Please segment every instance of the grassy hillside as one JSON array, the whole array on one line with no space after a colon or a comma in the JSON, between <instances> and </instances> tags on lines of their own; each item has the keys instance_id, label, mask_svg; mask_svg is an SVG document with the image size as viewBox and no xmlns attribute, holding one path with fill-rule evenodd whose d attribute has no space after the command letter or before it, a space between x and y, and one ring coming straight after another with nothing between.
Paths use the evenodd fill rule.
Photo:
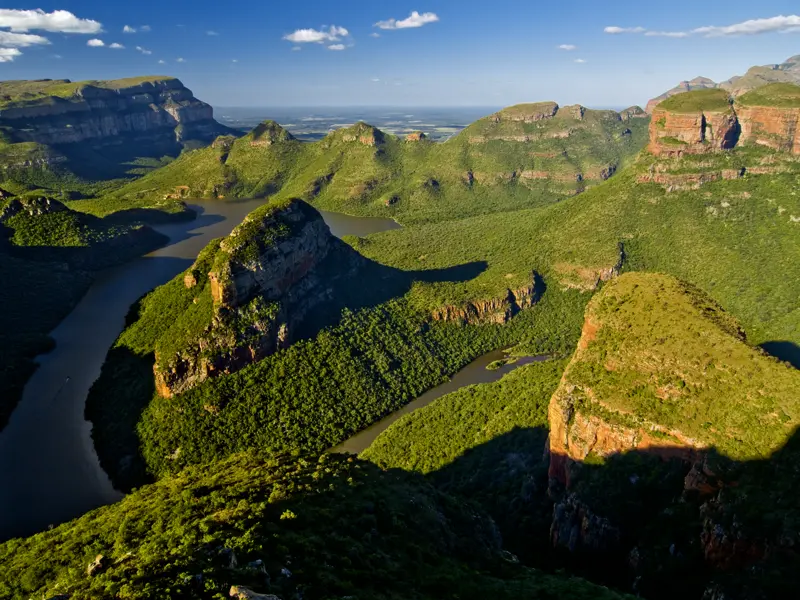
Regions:
<instances>
[{"instance_id":1,"label":"grassy hillside","mask_svg":"<svg viewBox=\"0 0 800 600\"><path fill-rule=\"evenodd\" d=\"M0 544L0 595L11 600L62 594L74 599L125 598L226 598L232 584L290 599L300 594L308 600L353 597L382 599L533 598L616 599L621 595L566 575L549 575L519 566L504 555L493 523L474 504L447 497L419 478L397 471L383 472L368 463L336 456L267 459L244 453L208 468L192 469L131 494L117 504L92 511L81 518L32 537ZM86 568L99 557L101 566L89 575Z\"/></svg>"},{"instance_id":2,"label":"grassy hillside","mask_svg":"<svg viewBox=\"0 0 800 600\"><path fill-rule=\"evenodd\" d=\"M800 85L796 85L791 83L776 83L767 85L747 93L737 98L737 103L748 106L763 106L785 108L800 108Z\"/></svg>"},{"instance_id":3,"label":"grassy hillside","mask_svg":"<svg viewBox=\"0 0 800 600\"><path fill-rule=\"evenodd\" d=\"M611 111L593 111L575 107L564 107L552 118L534 123L502 120L516 117L519 108L478 121L447 142L439 144L425 140L409 142L384 133L364 123L341 129L314 143L299 143L273 122L266 122L243 139L220 138L212 147L188 153L170 165L118 190L114 195L122 201L160 198L177 192L200 197L248 197L277 194L282 197L299 197L313 202L317 207L360 215L393 216L405 223L444 220L541 205L572 195L602 181L627 162L645 144L647 119L625 119Z\"/></svg>"},{"instance_id":4,"label":"grassy hillside","mask_svg":"<svg viewBox=\"0 0 800 600\"><path fill-rule=\"evenodd\" d=\"M724 111L730 109L730 97L727 91L719 89L704 89L702 90L696 90L689 93L675 95L665 100L658 105L659 109L677 113L689 113L707 111Z\"/></svg>"},{"instance_id":5,"label":"grassy hillside","mask_svg":"<svg viewBox=\"0 0 800 600\"><path fill-rule=\"evenodd\" d=\"M77 95L88 86L102 89L117 90L149 83L156 83L166 81L174 81L175 77L159 76L143 76L138 77L102 81L93 80L74 82L67 80L11 80L0 82L0 110L6 110L11 108L52 103L54 98L68 99Z\"/></svg>"}]
</instances>

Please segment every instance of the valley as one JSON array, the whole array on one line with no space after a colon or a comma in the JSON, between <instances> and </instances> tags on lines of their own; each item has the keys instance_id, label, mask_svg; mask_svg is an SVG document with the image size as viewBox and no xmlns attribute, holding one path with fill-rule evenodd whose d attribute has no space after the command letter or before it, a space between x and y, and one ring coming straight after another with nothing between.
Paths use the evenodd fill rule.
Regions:
<instances>
[{"instance_id":1,"label":"valley","mask_svg":"<svg viewBox=\"0 0 800 600\"><path fill-rule=\"evenodd\" d=\"M800 90L794 60L720 84L698 79L642 107L611 111L545 101L508 106L447 131L410 131L411 121L324 123L301 128L231 110L217 123L208 106L172 77L110 82L4 82L0 120L7 154L30 153L1 172L0 267L10 281L2 295L3 413L8 421L0 435L0 596L12 598L380 598L611 598L758 600L785 597L799 584L796 430L800 422L800 137ZM74 166L96 152L114 166L85 173Z\"/></svg>"}]
</instances>

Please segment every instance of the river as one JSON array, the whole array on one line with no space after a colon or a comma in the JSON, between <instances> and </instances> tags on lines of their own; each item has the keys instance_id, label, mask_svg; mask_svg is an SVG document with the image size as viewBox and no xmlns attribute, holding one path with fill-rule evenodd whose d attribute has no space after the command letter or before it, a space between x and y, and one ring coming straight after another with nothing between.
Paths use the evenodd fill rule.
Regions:
<instances>
[{"instance_id":1,"label":"river","mask_svg":"<svg viewBox=\"0 0 800 600\"><path fill-rule=\"evenodd\" d=\"M227 235L251 211L263 204L263 199L230 202L208 201L192 206L200 214L196 221L155 227L171 239L168 245L139 259L102 272L76 307L51 334L57 344L53 351L37 358L39 367L27 384L20 402L0 436L0 540L30 534L78 516L91 509L119 500L123 495L114 489L98 461L91 438L91 424L84 419L84 408L89 389L98 376L109 349L123 328L125 317L130 307L139 297L185 270L211 239ZM351 217L335 213L322 212L334 236L365 235L399 227L393 220Z\"/></svg>"},{"instance_id":2,"label":"river","mask_svg":"<svg viewBox=\"0 0 800 600\"><path fill-rule=\"evenodd\" d=\"M447 382L424 393L416 399L377 423L360 432L341 444L333 448L331 452L351 454L359 454L368 448L383 431L403 416L430 404L435 400L459 389L471 385L489 383L497 381L507 374L519 367L533 363L548 360L548 356L528 357L522 357L513 362L509 362L497 369L490 369L486 368L492 363L507 358L504 350L497 350L484 355L475 360L457 373Z\"/></svg>"}]
</instances>

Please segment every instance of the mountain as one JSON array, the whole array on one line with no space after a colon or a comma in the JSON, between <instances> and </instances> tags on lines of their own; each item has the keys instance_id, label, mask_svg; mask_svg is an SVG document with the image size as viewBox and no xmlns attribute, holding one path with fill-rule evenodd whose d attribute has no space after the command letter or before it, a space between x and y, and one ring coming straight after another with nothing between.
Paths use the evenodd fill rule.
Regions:
<instances>
[{"instance_id":1,"label":"mountain","mask_svg":"<svg viewBox=\"0 0 800 600\"><path fill-rule=\"evenodd\" d=\"M134 163L146 170L159 164L151 161L166 156L176 156L184 149L206 144L219 135L233 133L214 120L212 107L198 100L177 78L150 76L118 80L73 82L68 80L0 81L0 153L4 163L0 181L13 192L38 189L61 193L65 191L90 195L102 190L101 180L135 177Z\"/></svg>"},{"instance_id":2,"label":"mountain","mask_svg":"<svg viewBox=\"0 0 800 600\"><path fill-rule=\"evenodd\" d=\"M646 107L647 114L651 114L657 105L672 96L686 92L707 89L721 89L736 97L765 85L773 83L789 83L800 84L800 54L790 58L780 64L751 67L744 76L736 76L719 84L705 77L698 77L690 81L681 82L678 86L649 101Z\"/></svg>"},{"instance_id":3,"label":"mountain","mask_svg":"<svg viewBox=\"0 0 800 600\"><path fill-rule=\"evenodd\" d=\"M524 567L503 549L494 523L470 502L444 495L419 477L399 471L384 472L370 464L341 456L281 457L270 459L244 453L209 468L190 469L173 479L142 488L115 505L100 508L79 519L30 538L0 544L0 592L4 598L57 597L82 598L234 598L271 600L303 597L309 600L356 597L392 600L476 599L560 598L580 600L615 600L627 597L568 575L548 574Z\"/></svg>"},{"instance_id":4,"label":"mountain","mask_svg":"<svg viewBox=\"0 0 800 600\"><path fill-rule=\"evenodd\" d=\"M357 214L379 213L406 221L440 220L524 207L573 195L609 178L644 146L647 116L632 109L624 113L590 110L580 106L560 107L554 102L514 106L478 121L447 142L437 144L415 134L402 139L384 133L363 122L333 132L318 142L302 144L277 124L268 120L242 139L222 137L210 147L185 154L174 162L114 192L120 203L131 200L191 197L257 197L265 195L302 198L321 208Z\"/></svg>"}]
</instances>

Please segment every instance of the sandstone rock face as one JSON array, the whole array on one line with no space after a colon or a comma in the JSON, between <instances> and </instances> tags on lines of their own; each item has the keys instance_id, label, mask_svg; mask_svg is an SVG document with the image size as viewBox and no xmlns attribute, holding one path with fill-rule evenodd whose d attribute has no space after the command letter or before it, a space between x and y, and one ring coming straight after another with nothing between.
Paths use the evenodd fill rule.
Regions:
<instances>
[{"instance_id":1,"label":"sandstone rock face","mask_svg":"<svg viewBox=\"0 0 800 600\"><path fill-rule=\"evenodd\" d=\"M22 212L26 212L31 216L35 216L52 213L63 212L70 210L63 204L55 200L44 197L38 198L22 198L14 199L7 203L0 211L0 225L12 217Z\"/></svg>"},{"instance_id":2,"label":"sandstone rock face","mask_svg":"<svg viewBox=\"0 0 800 600\"><path fill-rule=\"evenodd\" d=\"M516 290L508 289L505 295L481 301L471 302L462 306L445 306L438 309L432 315L434 320L466 324L491 323L502 324L506 323L521 310L532 306L539 300L541 281L538 274L533 273L530 284Z\"/></svg>"},{"instance_id":3,"label":"sandstone rock face","mask_svg":"<svg viewBox=\"0 0 800 600\"><path fill-rule=\"evenodd\" d=\"M35 142L46 145L75 143L91 141L97 144L111 143L121 135L132 135L138 137L156 137L177 142L187 139L199 139L210 140L227 130L214 120L211 106L194 98L193 94L178 79L165 79L117 89L109 89L87 85L79 88L74 96L67 98L52 96L48 101L16 106L0 111L0 125L11 128L13 140L17 142Z\"/></svg>"},{"instance_id":4,"label":"sandstone rock face","mask_svg":"<svg viewBox=\"0 0 800 600\"><path fill-rule=\"evenodd\" d=\"M330 232L319 213L301 201L293 201L279 210L253 213L221 243L212 271L208 273L208 286L201 293L210 294L213 301L213 318L201 335L192 340L174 356L161 356L157 350L154 371L157 392L165 398L184 392L211 377L233 373L285 347L290 341L292 332L315 306L330 298L331 291L316 270L331 252L332 240ZM184 277L184 284L188 289L197 286L198 279L193 266Z\"/></svg>"},{"instance_id":5,"label":"sandstone rock face","mask_svg":"<svg viewBox=\"0 0 800 600\"><path fill-rule=\"evenodd\" d=\"M505 109L489 117L496 123L504 121L531 123L555 117L559 110L559 105L554 102L539 102L541 103L524 104L513 106Z\"/></svg>"},{"instance_id":6,"label":"sandstone rock face","mask_svg":"<svg viewBox=\"0 0 800 600\"><path fill-rule=\"evenodd\" d=\"M406 135L406 142L418 142L427 139L426 133L421 132L414 132Z\"/></svg>"},{"instance_id":7,"label":"sandstone rock face","mask_svg":"<svg viewBox=\"0 0 800 600\"><path fill-rule=\"evenodd\" d=\"M741 141L754 143L772 148L776 150L800 154L800 108L752 107L739 107L737 111L742 131Z\"/></svg>"},{"instance_id":8,"label":"sandstone rock face","mask_svg":"<svg viewBox=\"0 0 800 600\"><path fill-rule=\"evenodd\" d=\"M229 595L231 598L235 598L239 600L281 600L279 597L271 594L263 594L257 593L247 587L241 586L232 586L229 591Z\"/></svg>"},{"instance_id":9,"label":"sandstone rock face","mask_svg":"<svg viewBox=\"0 0 800 600\"><path fill-rule=\"evenodd\" d=\"M712 111L689 113L676 113L657 108L653 113L650 128L650 141L649 150L656 155L678 156L682 154L696 154L721 149L731 149L738 143L741 130L736 114L732 109L724 112Z\"/></svg>"}]
</instances>

